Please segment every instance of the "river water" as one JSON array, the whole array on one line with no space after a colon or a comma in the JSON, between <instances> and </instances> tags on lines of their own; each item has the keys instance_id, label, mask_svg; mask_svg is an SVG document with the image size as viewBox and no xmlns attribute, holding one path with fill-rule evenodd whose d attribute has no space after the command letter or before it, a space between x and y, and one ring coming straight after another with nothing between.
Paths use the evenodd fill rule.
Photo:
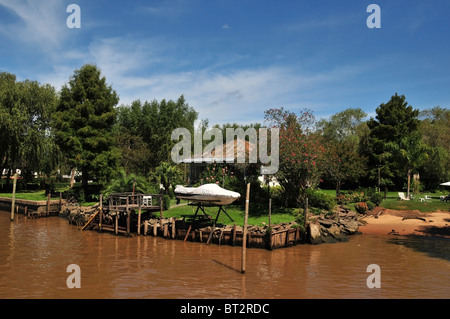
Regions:
<instances>
[{"instance_id":1,"label":"river water","mask_svg":"<svg viewBox=\"0 0 450 319\"><path fill-rule=\"evenodd\" d=\"M211 245L143 236L127 237L93 231L81 231L77 226L69 225L66 219L57 217L27 219L22 215L16 216L15 222L10 222L9 213L0 211L0 298L32 299L113 298L162 298L166 299L193 298L286 299L335 298L450 298L450 243L449 239L382 236L364 234L351 236L349 242L317 245L302 245L270 251L262 249L247 249L246 274L240 274L241 260L241 247ZM68 288L67 279L72 273L66 270L71 263L80 266L80 288ZM378 264L380 288L368 288L367 279L373 274L366 269L371 264Z\"/></svg>"}]
</instances>

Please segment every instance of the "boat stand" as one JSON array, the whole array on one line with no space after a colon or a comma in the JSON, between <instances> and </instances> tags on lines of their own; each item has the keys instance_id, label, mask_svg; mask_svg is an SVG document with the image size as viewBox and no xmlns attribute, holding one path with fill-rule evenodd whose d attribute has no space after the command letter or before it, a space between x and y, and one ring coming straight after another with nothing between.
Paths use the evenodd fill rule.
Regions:
<instances>
[{"instance_id":1,"label":"boat stand","mask_svg":"<svg viewBox=\"0 0 450 319\"><path fill-rule=\"evenodd\" d=\"M193 217L192 222L188 229L188 230L184 239L184 241L186 241L190 232L193 227L198 216L198 213L200 209L204 215L210 220L212 220L209 215L205 212L204 208L205 204L204 203L196 202L198 203L193 203L189 205L194 205L198 206ZM216 224L220 215L221 211L223 211L233 223L235 221L231 218L223 207L223 205L207 205L205 206L211 207L218 206L218 211L215 219L213 225L213 230L210 234L210 237L208 240L208 244L210 240L210 239L211 238L216 226Z\"/></svg>"}]
</instances>

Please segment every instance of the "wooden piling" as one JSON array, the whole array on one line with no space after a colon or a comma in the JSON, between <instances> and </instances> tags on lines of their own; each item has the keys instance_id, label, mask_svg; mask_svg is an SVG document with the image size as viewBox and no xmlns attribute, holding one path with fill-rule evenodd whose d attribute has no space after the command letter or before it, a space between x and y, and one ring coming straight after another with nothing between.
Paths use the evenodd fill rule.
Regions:
<instances>
[{"instance_id":1,"label":"wooden piling","mask_svg":"<svg viewBox=\"0 0 450 319\"><path fill-rule=\"evenodd\" d=\"M141 204L139 204L138 213L137 229L137 234L140 235L141 221Z\"/></svg>"},{"instance_id":2,"label":"wooden piling","mask_svg":"<svg viewBox=\"0 0 450 319\"><path fill-rule=\"evenodd\" d=\"M46 212L47 216L50 216L50 198L52 195L50 192L50 190L47 195L47 208Z\"/></svg>"},{"instance_id":3,"label":"wooden piling","mask_svg":"<svg viewBox=\"0 0 450 319\"><path fill-rule=\"evenodd\" d=\"M189 227L186 233L184 240L185 243L191 230L192 225L193 224L189 225Z\"/></svg>"},{"instance_id":4,"label":"wooden piling","mask_svg":"<svg viewBox=\"0 0 450 319\"><path fill-rule=\"evenodd\" d=\"M153 225L153 236L156 237L157 235L157 225L156 221Z\"/></svg>"},{"instance_id":5,"label":"wooden piling","mask_svg":"<svg viewBox=\"0 0 450 319\"><path fill-rule=\"evenodd\" d=\"M148 231L148 223L149 225L148 220L145 220L144 223L144 236L146 236Z\"/></svg>"},{"instance_id":6,"label":"wooden piling","mask_svg":"<svg viewBox=\"0 0 450 319\"><path fill-rule=\"evenodd\" d=\"M115 221L115 226L114 230L116 235L118 235L118 216L119 212L117 211L116 210Z\"/></svg>"},{"instance_id":7,"label":"wooden piling","mask_svg":"<svg viewBox=\"0 0 450 319\"><path fill-rule=\"evenodd\" d=\"M15 204L16 188L18 175L17 172L14 176L13 187L12 201L11 212L10 220L13 221L14 221L14 214Z\"/></svg>"},{"instance_id":8,"label":"wooden piling","mask_svg":"<svg viewBox=\"0 0 450 319\"><path fill-rule=\"evenodd\" d=\"M129 236L130 236L131 232L130 231L130 221L131 217L130 216L131 212L129 211L127 211L127 215L126 228L126 235Z\"/></svg>"},{"instance_id":9,"label":"wooden piling","mask_svg":"<svg viewBox=\"0 0 450 319\"><path fill-rule=\"evenodd\" d=\"M171 219L172 221L172 227L171 238L174 239L175 239L176 231L176 223L175 218L172 217Z\"/></svg>"},{"instance_id":10,"label":"wooden piling","mask_svg":"<svg viewBox=\"0 0 450 319\"><path fill-rule=\"evenodd\" d=\"M235 222L233 227L232 234L232 246L235 246L236 238L236 224Z\"/></svg>"},{"instance_id":11,"label":"wooden piling","mask_svg":"<svg viewBox=\"0 0 450 319\"><path fill-rule=\"evenodd\" d=\"M241 273L245 275L246 267L246 254L247 234L248 215L249 207L249 203L250 187L250 183L248 183L247 186L246 198L245 207L245 215L244 222L243 237L242 250L241 269Z\"/></svg>"},{"instance_id":12,"label":"wooden piling","mask_svg":"<svg viewBox=\"0 0 450 319\"><path fill-rule=\"evenodd\" d=\"M271 227L271 199L269 199L269 227Z\"/></svg>"},{"instance_id":13,"label":"wooden piling","mask_svg":"<svg viewBox=\"0 0 450 319\"><path fill-rule=\"evenodd\" d=\"M103 213L103 207L102 202L103 204L103 199L102 194L100 194L99 203L100 214L99 215L99 230L101 233L102 229Z\"/></svg>"}]
</instances>

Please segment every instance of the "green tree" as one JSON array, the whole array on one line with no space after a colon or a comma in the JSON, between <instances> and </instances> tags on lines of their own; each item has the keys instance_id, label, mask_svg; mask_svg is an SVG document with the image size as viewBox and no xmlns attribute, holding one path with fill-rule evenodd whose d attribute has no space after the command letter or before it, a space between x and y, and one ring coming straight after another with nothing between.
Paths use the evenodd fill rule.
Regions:
<instances>
[{"instance_id":1,"label":"green tree","mask_svg":"<svg viewBox=\"0 0 450 319\"><path fill-rule=\"evenodd\" d=\"M56 166L56 159L57 151L53 139L50 123L51 115L54 110L57 100L57 96L54 88L47 84L43 85L35 81L26 80L18 83L14 74L0 73L0 172L7 167L9 172L13 169L21 169L24 176L33 176L34 171L38 173L44 171L48 173Z\"/></svg>"},{"instance_id":2,"label":"green tree","mask_svg":"<svg viewBox=\"0 0 450 319\"><path fill-rule=\"evenodd\" d=\"M134 101L130 106L120 106L118 113L118 121L119 131L121 135L128 133L129 143L134 143L135 150L139 149L139 153L146 155L144 156L139 156L142 161L139 165L146 171L141 173L148 174L150 170L156 168L163 162L167 162L171 160L171 151L173 146L176 142L171 140L171 134L174 129L179 128L187 128L193 136L194 128L194 122L196 121L198 114L193 108L188 105L183 96L180 96L177 101L168 100L170 101L163 100L159 102L155 100L151 102L142 102L138 100ZM140 143L141 141L146 144Z\"/></svg>"},{"instance_id":3,"label":"green tree","mask_svg":"<svg viewBox=\"0 0 450 319\"><path fill-rule=\"evenodd\" d=\"M410 195L410 191L411 179L412 173L417 172L419 168L424 162L428 158L427 149L423 143L419 132L413 132L413 133L400 139L399 141L395 142L390 142L386 144L386 148L390 153L393 160L402 164L403 169L406 170L407 176L407 199Z\"/></svg>"},{"instance_id":4,"label":"green tree","mask_svg":"<svg viewBox=\"0 0 450 319\"><path fill-rule=\"evenodd\" d=\"M388 178L392 179L397 187L401 187L404 180L404 167L402 161L394 160L392 157L386 156L386 144L391 143L399 145L401 140L408 137L418 130L419 122L418 116L419 112L407 103L404 95L399 96L397 93L387 102L380 105L376 110L377 118L371 118L367 123L370 130L368 143L363 155L367 155L369 162L369 168L371 169L369 177L375 180L378 178L378 167L383 167L383 178Z\"/></svg>"},{"instance_id":5,"label":"green tree","mask_svg":"<svg viewBox=\"0 0 450 319\"><path fill-rule=\"evenodd\" d=\"M116 171L118 154L115 144L115 137L113 133L113 126L116 120L116 112L115 107L119 99L112 87L106 84L106 80L96 66L87 64L75 72L68 84L64 85L61 90L59 102L54 117L55 137L57 143L72 167L82 171L82 185L86 192L89 177L95 177L100 180L106 180Z\"/></svg>"},{"instance_id":6,"label":"green tree","mask_svg":"<svg viewBox=\"0 0 450 319\"><path fill-rule=\"evenodd\" d=\"M356 180L365 174L366 163L366 159L359 154L359 149L360 141L368 125L362 120L368 115L359 108L350 108L331 116L329 119L323 119L317 123L317 128L323 137L323 143L326 148L326 161L324 161L326 172L326 176L330 178L334 181L336 189L336 195L340 197L341 186L347 181L352 180Z\"/></svg>"},{"instance_id":7,"label":"green tree","mask_svg":"<svg viewBox=\"0 0 450 319\"><path fill-rule=\"evenodd\" d=\"M322 144L321 135L310 130L316 120L310 110L304 110L299 115L281 108L279 109L270 109L265 112L265 117L266 121L279 128L279 140L280 144L279 153L279 170L276 175L278 180L283 188L286 204L290 206L297 206L305 201L306 190L317 186L324 172L325 149Z\"/></svg>"},{"instance_id":8,"label":"green tree","mask_svg":"<svg viewBox=\"0 0 450 319\"><path fill-rule=\"evenodd\" d=\"M169 193L169 188L177 183L181 180L183 175L177 166L171 163L167 162L162 162L159 166L155 168L154 172L151 175L156 182L161 184L164 188L164 192L167 196Z\"/></svg>"},{"instance_id":9,"label":"green tree","mask_svg":"<svg viewBox=\"0 0 450 319\"><path fill-rule=\"evenodd\" d=\"M428 189L436 189L440 183L450 181L450 110L445 108L435 107L434 108L422 111L420 115L422 119L419 128L423 138L423 141L428 148L429 155L427 159L424 163L420 171L421 182L423 180Z\"/></svg>"},{"instance_id":10,"label":"green tree","mask_svg":"<svg viewBox=\"0 0 450 319\"><path fill-rule=\"evenodd\" d=\"M151 186L149 182L145 177L133 174L127 174L124 170L120 170L119 174L114 176L114 177L105 188L103 192L104 195L107 196L114 193L126 193L124 192L130 193L134 191L136 193L149 193L151 190Z\"/></svg>"}]
</instances>

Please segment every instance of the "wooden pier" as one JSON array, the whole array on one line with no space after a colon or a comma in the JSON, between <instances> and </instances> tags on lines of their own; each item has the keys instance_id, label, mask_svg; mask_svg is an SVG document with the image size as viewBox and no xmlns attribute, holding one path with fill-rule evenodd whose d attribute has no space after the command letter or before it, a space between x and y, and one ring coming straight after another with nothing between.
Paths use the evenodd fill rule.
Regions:
<instances>
[{"instance_id":1,"label":"wooden pier","mask_svg":"<svg viewBox=\"0 0 450 319\"><path fill-rule=\"evenodd\" d=\"M32 200L19 199L15 198L15 214L23 214L29 218L45 217L50 216L57 216L65 202L61 197L61 195L59 199L52 199L48 196L47 200L38 201ZM11 211L12 202L12 198L0 197L0 209L7 211Z\"/></svg>"},{"instance_id":2,"label":"wooden pier","mask_svg":"<svg viewBox=\"0 0 450 319\"><path fill-rule=\"evenodd\" d=\"M100 195L100 204L97 210L91 216L82 229L96 229L100 231L110 231L116 234L125 234L129 237L133 231L140 235L142 219L147 218L157 212L163 217L163 194L145 194L123 193L109 195L108 201L108 205L104 207L103 202L102 195Z\"/></svg>"},{"instance_id":3,"label":"wooden pier","mask_svg":"<svg viewBox=\"0 0 450 319\"><path fill-rule=\"evenodd\" d=\"M99 205L95 211L90 212L90 216L83 226L81 230L96 230L102 232L106 231L119 235L131 236L133 234L158 237L162 238L221 245L242 246L244 235L243 227L235 225L217 225L217 217L214 219L204 213L201 207L198 207L194 215L185 215L181 218L163 218L162 195L148 194L114 194L109 196L108 205ZM247 230L246 247L253 248L265 248L271 250L276 248L287 247L303 242L304 239L297 224L293 223L285 223L264 229L257 226L249 226ZM218 215L222 210L226 213L220 206Z\"/></svg>"}]
</instances>

